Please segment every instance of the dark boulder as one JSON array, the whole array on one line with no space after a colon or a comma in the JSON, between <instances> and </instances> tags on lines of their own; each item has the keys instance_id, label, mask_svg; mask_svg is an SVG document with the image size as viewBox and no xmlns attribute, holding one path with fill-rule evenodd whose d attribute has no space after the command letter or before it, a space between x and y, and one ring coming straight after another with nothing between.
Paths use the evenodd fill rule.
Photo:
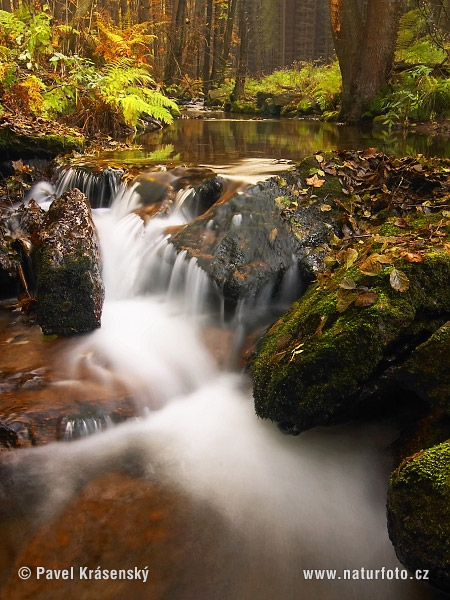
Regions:
<instances>
[{"instance_id":1,"label":"dark boulder","mask_svg":"<svg viewBox=\"0 0 450 600\"><path fill-rule=\"evenodd\" d=\"M427 571L428 581L441 589L450 590L450 440L441 444L419 452L405 460L391 476L387 503L389 535L401 562L414 574L418 569L423 573Z\"/></svg>"},{"instance_id":2,"label":"dark boulder","mask_svg":"<svg viewBox=\"0 0 450 600\"><path fill-rule=\"evenodd\" d=\"M92 219L88 200L78 189L72 189L53 202L45 218L43 226L39 233L39 242L35 257L38 305L37 312L38 322L45 334L69 335L88 332L99 327L104 297L104 289L100 273L100 256L96 230Z\"/></svg>"},{"instance_id":3,"label":"dark boulder","mask_svg":"<svg viewBox=\"0 0 450 600\"><path fill-rule=\"evenodd\" d=\"M199 266L208 273L222 291L225 298L234 301L256 295L265 285L274 280L288 269L298 248L295 238L291 236L286 224L280 217L280 212L272 198L258 189L250 189L219 201L203 214L174 235L171 241L178 251L187 251L188 257L197 257Z\"/></svg>"}]
</instances>

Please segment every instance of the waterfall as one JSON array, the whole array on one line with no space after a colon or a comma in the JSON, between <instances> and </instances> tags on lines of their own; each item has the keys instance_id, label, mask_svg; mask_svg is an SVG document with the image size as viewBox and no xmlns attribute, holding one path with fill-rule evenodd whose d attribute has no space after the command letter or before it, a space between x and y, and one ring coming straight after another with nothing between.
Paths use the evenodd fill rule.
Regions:
<instances>
[{"instance_id":1,"label":"waterfall","mask_svg":"<svg viewBox=\"0 0 450 600\"><path fill-rule=\"evenodd\" d=\"M199 570L198 579L177 587L177 571L166 575L174 579L171 600L199 598L222 600L295 600L299 598L322 600L391 598L395 600L417 600L429 597L426 590L409 581L307 581L302 569L400 568L389 541L385 523L385 492L390 465L386 448L396 436L388 424L361 425L309 431L296 438L281 436L275 426L255 418L248 377L241 374L220 371L204 341L204 330L224 327L223 300L195 259L175 251L166 232L168 226L182 226L193 216L189 208L190 191L178 192L171 214L144 222L134 211L141 203L134 186L119 189L111 206L93 211L100 238L106 297L101 329L83 337L62 356L69 378L58 385L84 385L88 378L113 391L120 382L140 408L141 419L112 427L106 417L65 421L64 438L84 438L14 454L15 468L21 473L11 485L40 492L25 495L39 519L52 519L90 478L131 462L147 478L189 497L199 507L207 505L223 518L223 530L214 544L222 570L213 582L214 596L203 596L199 591L208 582L209 569ZM273 286L269 284L258 297L240 301L232 319L226 325L234 336L233 348L239 346L249 321L255 326L271 309ZM289 291L299 283L296 263L285 273L276 302L282 307L292 300ZM206 565L206 550L195 544L193 551ZM134 588L120 590L120 598L134 598ZM235 215L231 227L240 227L243 219Z\"/></svg>"}]
</instances>

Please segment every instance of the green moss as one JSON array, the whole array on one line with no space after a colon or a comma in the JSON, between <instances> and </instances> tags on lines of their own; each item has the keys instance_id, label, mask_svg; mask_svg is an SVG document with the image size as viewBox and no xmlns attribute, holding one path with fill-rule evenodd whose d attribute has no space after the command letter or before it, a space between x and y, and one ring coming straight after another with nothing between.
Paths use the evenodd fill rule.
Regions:
<instances>
[{"instance_id":1,"label":"green moss","mask_svg":"<svg viewBox=\"0 0 450 600\"><path fill-rule=\"evenodd\" d=\"M421 231L427 232L428 227L437 226L442 222L443 218L442 213L433 213L425 214L421 212L416 212L403 219L404 222L402 228L395 225L397 218L393 217L386 222L382 224L379 230L380 235L388 237L405 235L405 233L415 233L420 234ZM440 230L448 235L450 234L450 227L447 225L439 228Z\"/></svg>"},{"instance_id":2,"label":"green moss","mask_svg":"<svg viewBox=\"0 0 450 600\"><path fill-rule=\"evenodd\" d=\"M21 156L32 155L48 157L53 157L61 153L71 152L73 150L81 151L84 147L85 139L81 136L46 134L39 135L35 134L27 135L16 134L7 127L0 127L0 149L8 156L14 157Z\"/></svg>"},{"instance_id":3,"label":"green moss","mask_svg":"<svg viewBox=\"0 0 450 600\"><path fill-rule=\"evenodd\" d=\"M320 198L326 198L332 203L333 198L337 198L341 199L346 197L345 196L342 191L342 185L339 181L339 178L335 176L326 174L320 175L317 176L326 181L321 187L314 188L314 194ZM308 156L296 165L296 171L302 179L304 181L319 171L321 167L321 163L318 162L315 156ZM335 152L323 152L322 155L325 163L338 163Z\"/></svg>"},{"instance_id":4,"label":"green moss","mask_svg":"<svg viewBox=\"0 0 450 600\"><path fill-rule=\"evenodd\" d=\"M396 266L406 273L410 281L410 288L404 294L393 290L388 278L393 266L386 266L375 278L360 273L356 265L347 271L342 270L335 276L336 282L333 290L322 289L318 284L312 285L304 297L294 305L264 337L252 367L256 411L259 416L277 421L289 420L302 430L315 425L332 423L348 417L358 401L358 390L382 368L386 350L402 336L418 336L422 331L426 335L431 334L430 315L450 313L450 296L448 288L450 277L450 256L438 252L428 255L422 263L398 262ZM364 308L351 306L343 313L337 312L338 283L344 276L353 279L357 285L366 287L378 295L377 301L371 306ZM323 327L318 326L325 320Z\"/></svg>"},{"instance_id":5,"label":"green moss","mask_svg":"<svg viewBox=\"0 0 450 600\"><path fill-rule=\"evenodd\" d=\"M407 459L391 476L388 497L388 520L389 532L399 558L411 571L427 569L430 573L430 582L447 589L450 587L450 440L421 452Z\"/></svg>"},{"instance_id":6,"label":"green moss","mask_svg":"<svg viewBox=\"0 0 450 600\"><path fill-rule=\"evenodd\" d=\"M250 114L260 115L261 111L256 104L256 101L252 101L236 100L231 103L231 112L235 113Z\"/></svg>"}]
</instances>

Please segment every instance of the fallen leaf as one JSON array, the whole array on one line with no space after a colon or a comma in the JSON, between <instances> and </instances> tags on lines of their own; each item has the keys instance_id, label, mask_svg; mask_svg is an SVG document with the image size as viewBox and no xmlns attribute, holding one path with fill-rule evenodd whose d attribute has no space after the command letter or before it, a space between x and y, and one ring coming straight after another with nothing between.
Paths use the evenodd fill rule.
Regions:
<instances>
[{"instance_id":1,"label":"fallen leaf","mask_svg":"<svg viewBox=\"0 0 450 600\"><path fill-rule=\"evenodd\" d=\"M12 161L11 160L13 168L16 171L20 171L24 165L22 159L18 159L20 160Z\"/></svg>"},{"instance_id":2,"label":"fallen leaf","mask_svg":"<svg viewBox=\"0 0 450 600\"><path fill-rule=\"evenodd\" d=\"M400 292L405 292L409 287L410 283L408 278L405 273L395 268L391 271L390 278L390 284L393 289Z\"/></svg>"},{"instance_id":3,"label":"fallen leaf","mask_svg":"<svg viewBox=\"0 0 450 600\"><path fill-rule=\"evenodd\" d=\"M337 255L337 259L339 263L345 265L345 268L348 269L354 264L358 257L358 253L354 248L349 248L346 250L341 250Z\"/></svg>"},{"instance_id":4,"label":"fallen leaf","mask_svg":"<svg viewBox=\"0 0 450 600\"><path fill-rule=\"evenodd\" d=\"M355 300L355 306L360 307L365 307L373 305L378 299L378 294L374 292L362 292L364 293L359 294L357 298Z\"/></svg>"},{"instance_id":5,"label":"fallen leaf","mask_svg":"<svg viewBox=\"0 0 450 600\"><path fill-rule=\"evenodd\" d=\"M323 328L325 325L327 321L328 317L326 316L322 316L320 320L320 322L314 334L314 336L321 336L323 332Z\"/></svg>"},{"instance_id":6,"label":"fallen leaf","mask_svg":"<svg viewBox=\"0 0 450 600\"><path fill-rule=\"evenodd\" d=\"M357 286L354 280L347 278L343 278L339 285L340 288L347 290L352 290L356 289Z\"/></svg>"},{"instance_id":7,"label":"fallen leaf","mask_svg":"<svg viewBox=\"0 0 450 600\"><path fill-rule=\"evenodd\" d=\"M269 241L272 242L274 241L277 236L278 232L277 228L273 228L270 233L269 237Z\"/></svg>"},{"instance_id":8,"label":"fallen leaf","mask_svg":"<svg viewBox=\"0 0 450 600\"><path fill-rule=\"evenodd\" d=\"M378 275L382 269L382 265L380 263L377 258L378 255L370 255L359 267L360 272L367 275L372 276Z\"/></svg>"},{"instance_id":9,"label":"fallen leaf","mask_svg":"<svg viewBox=\"0 0 450 600\"><path fill-rule=\"evenodd\" d=\"M357 292L340 289L337 294L337 303L336 308L339 313L344 313L355 300L359 294Z\"/></svg>"},{"instance_id":10,"label":"fallen leaf","mask_svg":"<svg viewBox=\"0 0 450 600\"><path fill-rule=\"evenodd\" d=\"M413 263L423 262L423 256L419 254L406 251L400 253L401 257L408 262Z\"/></svg>"},{"instance_id":11,"label":"fallen leaf","mask_svg":"<svg viewBox=\"0 0 450 600\"><path fill-rule=\"evenodd\" d=\"M318 188L322 187L326 180L324 179L319 179L319 178L316 173L311 177L306 179L306 184L313 187Z\"/></svg>"},{"instance_id":12,"label":"fallen leaf","mask_svg":"<svg viewBox=\"0 0 450 600\"><path fill-rule=\"evenodd\" d=\"M324 161L324 157L322 155L318 154L319 155L315 155L315 157L318 163L322 163Z\"/></svg>"},{"instance_id":13,"label":"fallen leaf","mask_svg":"<svg viewBox=\"0 0 450 600\"><path fill-rule=\"evenodd\" d=\"M407 227L407 223L405 219L401 218L398 218L394 223L394 225L400 228L405 228Z\"/></svg>"},{"instance_id":14,"label":"fallen leaf","mask_svg":"<svg viewBox=\"0 0 450 600\"><path fill-rule=\"evenodd\" d=\"M362 156L368 158L368 157L372 157L376 154L377 150L376 148L372 147L370 147L363 151Z\"/></svg>"},{"instance_id":15,"label":"fallen leaf","mask_svg":"<svg viewBox=\"0 0 450 600\"><path fill-rule=\"evenodd\" d=\"M331 211L332 209L332 207L328 204L322 204L320 207L320 211L325 212Z\"/></svg>"}]
</instances>

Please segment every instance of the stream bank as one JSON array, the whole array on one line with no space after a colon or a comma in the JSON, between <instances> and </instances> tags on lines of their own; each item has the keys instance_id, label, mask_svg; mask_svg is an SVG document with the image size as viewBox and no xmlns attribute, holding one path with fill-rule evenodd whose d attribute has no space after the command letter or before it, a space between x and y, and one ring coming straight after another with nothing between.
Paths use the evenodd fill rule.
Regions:
<instances>
[{"instance_id":1,"label":"stream bank","mask_svg":"<svg viewBox=\"0 0 450 600\"><path fill-rule=\"evenodd\" d=\"M202 236L214 231L213 227L207 228L211 220L218 223L218 232L222 237L224 227L237 250L235 255L227 253L230 274L240 273L245 281L246 266L256 263L255 256L239 251L239 242L246 246L246 233L250 233L250 215L243 214L242 196L240 192L220 189L209 207L207 202L201 210L206 216L197 215L193 221L183 210L189 211L195 204L192 193L184 194L183 187L175 193L173 184L179 178L168 179L170 172L160 171L160 181L154 173L143 181L150 180L147 199L143 196L136 204L133 196L123 196L113 212L108 208L94 209L97 225L103 241L103 255L110 258L104 269L108 307L104 314L102 328L90 336L74 340L45 340L49 345L42 350L48 357L50 348L67 343L67 353L61 347L63 369L71 368L68 372L72 381L71 388L67 377L62 388L56 385L55 393L72 399L76 405L88 390L107 390L110 402L113 389L125 404L130 400L142 409L134 414L144 414L143 407L151 408L152 419L135 424L131 423L96 436L85 446L86 439L77 444L63 445L64 455L59 462L48 456L43 448L37 454L22 452L5 452L11 465L22 460L29 461L29 475L39 488L42 482L32 466L34 458L40 456L49 467L47 485L62 490L69 484L79 490L92 473L97 474L118 460L132 465L131 471L145 469L148 457L144 440L150 439L152 445L151 456L159 455L156 465L167 464L167 439L171 440L169 447L174 450L168 463L178 465L181 438L194 453L186 463L195 483L191 486L176 468L171 482L188 488L196 496L200 495L210 503L212 495L219 502L221 515L226 513L231 498L224 491L229 485L234 490L241 480L236 474L236 465L248 462L249 469L242 473L243 480L248 481L251 473L257 473L273 453L282 461L269 468L270 477L257 479L255 496L248 505L253 513L261 497L274 498L276 514L292 514L292 520L287 518L286 529L296 521L304 523L304 515L287 512L282 498L286 497L286 482L279 479L279 464L289 464L289 472L295 484L290 491L297 504L298 494L308 480L310 488L321 494L317 483L318 465L324 465L333 453L326 441L317 456L313 452L300 469L299 455L290 456L293 447L288 438L278 441L280 437L272 428L255 420L246 395L241 393L239 385L215 380L217 367L202 343L198 346L199 337L197 325L205 326L197 310L199 306L208 307L205 314L213 321L205 323L207 327L224 317L225 332L233 336L257 314L256 305L249 304L249 312L239 312L239 300L251 290L261 292L264 287L244 286L237 288L233 285L229 290L220 286L221 280L216 276L216 287L210 285L196 264L201 256L194 253L193 242L197 244L197 251L208 250L205 254L215 255L203 246L204 240ZM316 311L313 318L305 323L307 343L322 344L337 320L350 321L379 309L379 302L407 305L411 304L410 312L419 307L418 315L424 306L408 302L420 286L415 280L415 272L428 271L417 276L419 281L435 283L433 278L438 278L439 293L436 297L434 288L422 294L421 301L425 299L428 303L425 308L427 312L435 297L443 300L442 305L436 305L436 315L431 311L431 329L424 328L422 318L417 329L414 318L408 326L418 334L419 338L412 338L412 344L394 348L395 366L400 365L397 359L401 359L402 373L415 352L421 350L420 344L432 340L434 332L440 338L448 310L445 304L446 290L443 282L448 278L439 278L441 271L429 262L430 247L439 252L436 264L446 255L448 219L443 213L446 209L441 207L448 192L446 187L448 180L445 163L408 159L396 161L372 150L367 153L343 153L331 155L324 152L315 154L305 160L292 172L284 173L265 184L245 189L245 193L257 197L262 194L265 202L269 203L280 222L267 227L265 245L257 244L255 250L272 251L277 256L279 236L287 236L295 244L288 250L294 254L293 264L302 263L301 244L309 268L303 268L304 286L314 277L319 280L299 302L308 303L308 295L319 294L325 301L312 303ZM298 338L301 323L296 321L295 335L277 342L280 359L298 364L304 354L302 340ZM146 219L146 224L139 215L148 204L156 189L161 191L161 185L167 200L158 206L165 206L169 215L156 227L158 219ZM212 460L210 464L213 470L225 459L226 469L219 469L221 482L214 495L208 483L210 471L201 458L205 453L205 446L219 458L219 463ZM281 584L282 577L278 577L277 583L286 598L292 597L292 589L298 589L297 585L293 587L292 573L298 571L298 564L305 564L296 550L290 555L290 573L281 571L291 584ZM281 263L271 275L276 284L264 298L263 306L273 300L279 299L283 287L281 279L289 270L289 264ZM343 494L340 484L349 485L349 481L338 468L339 458L326 473L325 482L336 481L334 500ZM179 260L172 251L165 236L175 237L183 232L189 242L191 251L188 256L187 247L180 246ZM370 527L370 546L374 544L375 531L380 531L384 513L382 493L379 493L377 514L381 513L381 521ZM33 364L23 382L18 376L20 385L10 389L12 403L19 387L34 377L42 377L43 373L31 373L36 370ZM367 469L367 463L360 464L353 454L350 461L358 473L356 481L359 488L362 475ZM330 543L328 537L334 526L328 521L319 537L319 546ZM241 431L242 444L228 460L227 451L234 449L229 440ZM274 558L261 531L263 554L267 551L267 556L261 556L261 564L266 566L269 554ZM241 521L239 515L244 505L244 498L240 496L233 513L237 523ZM245 584L241 584L239 597L252 598L256 589L251 584L246 597ZM28 340L19 334L8 343L15 345L20 356L20 343ZM89 413L86 417L90 416L99 423L97 430L103 428L102 415ZM238 426L224 427L231 415L236 415ZM221 313L221 292L229 302L228 309ZM312 521L320 529L320 517L311 509ZM282 519L277 519L277 527L280 535L285 539ZM394 269L406 276L409 286L405 290L406 280L398 274L390 281ZM273 496L273 481L278 481L280 493ZM344 537L341 530L332 534L340 543ZM181 395L186 400L171 405L172 400ZM349 547L355 544L354 531L348 539ZM361 265L371 257L370 264L364 266L365 273L360 272ZM325 512L333 516L335 512L332 506L327 506ZM361 520L366 526L371 520L366 513ZM314 439L303 432L301 442ZM312 507L317 501L317 495L308 499ZM161 431L165 432L159 448L158 436ZM415 597L405 587L404 597ZM323 598L331 598L329 587L324 593ZM191 227L201 228L196 235L194 230L187 236ZM261 326L263 320L258 312L256 322ZM178 211L178 218L171 220L170 214ZM319 224L322 228L319 236L314 228ZM263 318L274 321L273 312ZM63 475L67 465L71 464L67 477ZM331 314L320 311L326 304ZM339 331L333 338L337 339L346 332ZM426 329L428 338L422 340L421 335ZM306 534L307 539L318 539L311 536L316 532ZM286 448L286 454L277 452L281 447ZM361 506L368 503L364 493ZM337 309L339 300L341 309L347 304L342 313ZM283 426L284 429L295 433L292 427ZM215 409L220 407L219 415L213 416ZM62 485L56 484L58 477L62 477ZM307 214L314 216L308 225ZM92 396L94 407L97 403L94 392ZM197 448L194 439L198 439L202 442ZM369 190L363 187L361 179L369 186ZM79 385L78 398L73 390ZM129 451L136 439L135 451ZM276 589L276 585L270 588L272 596ZM305 563L314 564L310 556ZM425 201L422 196L425 190L428 195ZM253 534L257 531L256 523L250 520L254 524ZM159 469L155 466L150 469L153 473ZM223 219L218 213L222 209L224 213ZM387 472L381 477L387 482ZM201 389L201 394L197 396L195 390ZM214 184L211 189L217 193L217 188ZM184 444L181 450L186 459ZM3 479L10 482L10 474ZM306 537L304 529L299 537ZM387 564L394 564L390 556ZM387 344L389 340L383 338L382 343ZM267 377L273 373L267 368ZM245 406L245 415L239 411ZM221 587L223 593L227 598L225 588ZM21 470L20 466L16 472L18 477ZM13 494L18 493L12 484ZM275 311L284 310L279 305ZM171 390L167 399L166 389ZM266 593L257 586L259 593ZM194 397L188 396L194 389ZM28 443L34 443L31 435ZM149 436L148 425L153 433ZM249 548L254 546L248 539ZM217 419L225 421L222 426ZM141 262L147 253L146 262ZM115 458L111 458L112 447ZM362 540L359 546L365 548ZM370 244L365 236L370 236ZM366 433L361 436L366 441ZM348 497L349 505L354 505ZM327 368L324 375L330 374ZM236 212L239 201L240 210ZM223 433L217 437L218 430ZM180 316L186 313L189 317ZM81 418L77 422L80 427ZM419 594L425 591L421 588Z\"/></svg>"}]
</instances>

